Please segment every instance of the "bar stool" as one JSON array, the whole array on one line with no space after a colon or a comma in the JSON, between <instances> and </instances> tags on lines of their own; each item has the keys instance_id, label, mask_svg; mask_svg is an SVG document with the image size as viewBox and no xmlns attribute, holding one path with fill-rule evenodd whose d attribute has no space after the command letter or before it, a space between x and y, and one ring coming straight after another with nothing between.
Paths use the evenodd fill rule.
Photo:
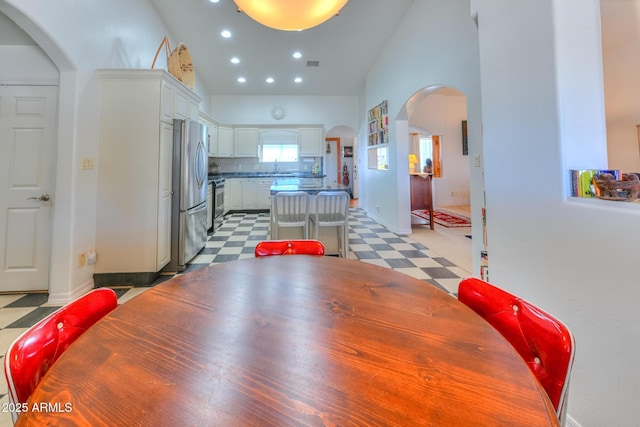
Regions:
<instances>
[{"instance_id":1,"label":"bar stool","mask_svg":"<svg viewBox=\"0 0 640 427\"><path fill-rule=\"evenodd\" d=\"M348 214L350 195L344 191L320 191L316 197L316 205L315 214L310 217L310 221L314 224L315 230L315 238L319 240L319 227L336 227L338 234L338 252L342 257L347 258L349 249L348 228Z\"/></svg>"},{"instance_id":2,"label":"bar stool","mask_svg":"<svg viewBox=\"0 0 640 427\"><path fill-rule=\"evenodd\" d=\"M279 228L284 227L302 227L304 240L309 238L308 226L309 222L309 197L306 192L298 191L291 192L278 192L272 196L272 207L273 225L272 239L280 239L279 234Z\"/></svg>"}]
</instances>

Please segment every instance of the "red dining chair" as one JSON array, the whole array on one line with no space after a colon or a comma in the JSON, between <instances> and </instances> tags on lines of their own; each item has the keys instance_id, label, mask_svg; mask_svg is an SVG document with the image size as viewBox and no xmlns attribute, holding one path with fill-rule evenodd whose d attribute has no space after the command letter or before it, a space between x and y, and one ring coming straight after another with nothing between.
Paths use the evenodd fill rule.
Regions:
<instances>
[{"instance_id":1,"label":"red dining chair","mask_svg":"<svg viewBox=\"0 0 640 427\"><path fill-rule=\"evenodd\" d=\"M547 393L555 409L559 419L564 424L566 413L565 403L574 356L575 346L573 338L567 327L557 319L528 302L477 278L467 278L460 282L458 290L458 299L482 317L507 339L521 356Z\"/></svg>"},{"instance_id":2,"label":"red dining chair","mask_svg":"<svg viewBox=\"0 0 640 427\"><path fill-rule=\"evenodd\" d=\"M5 357L4 370L8 386L10 401L13 407L26 403L29 397L41 379L55 362L75 340L99 320L118 306L117 297L114 291L108 288L99 288L93 290L55 311L21 334L9 347ZM18 413L11 412L15 422Z\"/></svg>"},{"instance_id":3,"label":"red dining chair","mask_svg":"<svg viewBox=\"0 0 640 427\"><path fill-rule=\"evenodd\" d=\"M272 240L268 241L263 241L258 243L255 249L255 257L259 257L277 255L306 254L307 255L324 255L324 245L319 240Z\"/></svg>"}]
</instances>

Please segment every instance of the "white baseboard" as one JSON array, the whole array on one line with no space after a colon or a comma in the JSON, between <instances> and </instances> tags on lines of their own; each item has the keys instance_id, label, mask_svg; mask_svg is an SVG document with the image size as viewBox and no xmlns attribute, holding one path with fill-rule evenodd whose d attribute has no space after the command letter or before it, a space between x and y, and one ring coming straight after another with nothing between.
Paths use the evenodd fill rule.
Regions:
<instances>
[{"instance_id":1,"label":"white baseboard","mask_svg":"<svg viewBox=\"0 0 640 427\"><path fill-rule=\"evenodd\" d=\"M48 304L51 305L64 305L83 295L89 291L94 288L94 284L93 280L89 280L71 292L57 293L49 293Z\"/></svg>"},{"instance_id":2,"label":"white baseboard","mask_svg":"<svg viewBox=\"0 0 640 427\"><path fill-rule=\"evenodd\" d=\"M582 427L579 423L570 416L567 414L565 422L565 427Z\"/></svg>"}]
</instances>

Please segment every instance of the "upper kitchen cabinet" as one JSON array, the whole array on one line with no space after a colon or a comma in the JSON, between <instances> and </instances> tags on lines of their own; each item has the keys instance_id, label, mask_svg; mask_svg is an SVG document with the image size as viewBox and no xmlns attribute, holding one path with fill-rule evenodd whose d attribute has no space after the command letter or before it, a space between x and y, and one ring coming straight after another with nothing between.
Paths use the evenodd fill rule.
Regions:
<instances>
[{"instance_id":1,"label":"upper kitchen cabinet","mask_svg":"<svg viewBox=\"0 0 640 427\"><path fill-rule=\"evenodd\" d=\"M218 127L218 150L217 157L234 157L234 131L232 127L220 125Z\"/></svg>"},{"instance_id":2,"label":"upper kitchen cabinet","mask_svg":"<svg viewBox=\"0 0 640 427\"><path fill-rule=\"evenodd\" d=\"M258 157L258 140L259 130L256 128L235 128L235 157Z\"/></svg>"},{"instance_id":3,"label":"upper kitchen cabinet","mask_svg":"<svg viewBox=\"0 0 640 427\"><path fill-rule=\"evenodd\" d=\"M323 128L319 127L315 128L299 128L299 157L321 157L324 155L323 146L324 148L323 139Z\"/></svg>"},{"instance_id":4,"label":"upper kitchen cabinet","mask_svg":"<svg viewBox=\"0 0 640 427\"><path fill-rule=\"evenodd\" d=\"M211 119L203 113L201 111L199 118L201 124L207 126L208 140L208 157L214 157L218 156L219 149L218 144L218 125Z\"/></svg>"},{"instance_id":5,"label":"upper kitchen cabinet","mask_svg":"<svg viewBox=\"0 0 640 427\"><path fill-rule=\"evenodd\" d=\"M197 120L200 98L188 88L164 70L102 70L98 72L100 88L100 109L96 230L96 251L99 257L94 270L94 280L97 286L120 284L124 281L131 284L147 284L153 281L161 269L171 260L171 197L173 138L173 119L186 117Z\"/></svg>"}]
</instances>

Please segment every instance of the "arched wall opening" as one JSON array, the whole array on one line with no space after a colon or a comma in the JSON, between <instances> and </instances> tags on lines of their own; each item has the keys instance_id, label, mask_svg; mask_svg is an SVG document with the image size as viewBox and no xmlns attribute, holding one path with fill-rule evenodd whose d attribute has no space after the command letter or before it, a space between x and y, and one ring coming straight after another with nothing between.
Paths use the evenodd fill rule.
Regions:
<instances>
[{"instance_id":1,"label":"arched wall opening","mask_svg":"<svg viewBox=\"0 0 640 427\"><path fill-rule=\"evenodd\" d=\"M441 85L430 85L414 93L401 108L396 118L398 149L397 166L398 170L410 170L409 155L414 154L423 161L425 156L420 156L419 137L439 136L440 145L440 176L434 176L432 183L434 208L457 213L470 218L472 209L481 210L482 206L472 206L470 183L471 168L475 161L479 162L481 158L469 159L469 145L468 134L464 134L462 130L467 129L467 98L464 93L452 87ZM399 186L407 186L406 190L399 189L399 205L408 207L399 214L400 229L408 229L413 231L415 227L425 227L424 223L411 216L411 210L409 182L399 179ZM479 240L482 234L481 225L472 221L473 235L477 235ZM417 164L415 173L422 172L424 164ZM465 254L471 259L472 254ZM460 250L468 250L466 246Z\"/></svg>"},{"instance_id":2,"label":"arched wall opening","mask_svg":"<svg viewBox=\"0 0 640 427\"><path fill-rule=\"evenodd\" d=\"M49 294L56 293L64 295L65 302L70 296L71 279L70 264L72 242L70 238L73 221L69 220L72 210L72 179L70 171L70 159L73 159L73 142L75 138L75 128L76 68L60 45L31 17L4 0L0 0L0 11L30 37L34 43L48 58L39 58L39 63L52 63L46 67L54 70L44 81L39 77L30 80L35 84L49 84L58 86L57 113L57 124L55 148L54 171L55 180L53 197L57 201L51 206L52 226L50 242L51 259L48 284ZM58 282L60 289L53 290L54 284ZM30 74L25 68L25 76ZM57 69L57 76L51 77L56 74L54 69ZM26 81L18 83L30 83Z\"/></svg>"},{"instance_id":3,"label":"arched wall opening","mask_svg":"<svg viewBox=\"0 0 640 427\"><path fill-rule=\"evenodd\" d=\"M325 142L328 148L325 157L325 161L324 170L327 177L327 182L345 185L350 188L351 195L353 199L357 199L359 194L358 189L358 170L361 166L361 161L357 156L358 139L356 130L349 126L339 125L328 130L325 137Z\"/></svg>"}]
</instances>

